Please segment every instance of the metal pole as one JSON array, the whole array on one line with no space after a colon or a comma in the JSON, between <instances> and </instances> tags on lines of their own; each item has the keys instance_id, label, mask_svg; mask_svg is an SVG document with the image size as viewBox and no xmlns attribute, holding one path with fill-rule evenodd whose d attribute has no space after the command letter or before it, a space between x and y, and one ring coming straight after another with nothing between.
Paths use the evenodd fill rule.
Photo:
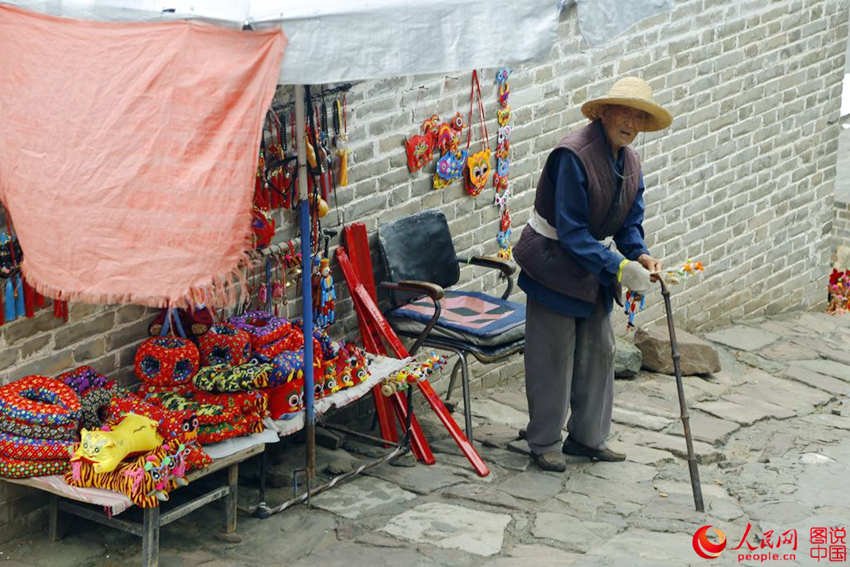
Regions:
<instances>
[{"instance_id":1,"label":"metal pole","mask_svg":"<svg viewBox=\"0 0 850 567\"><path fill-rule=\"evenodd\" d=\"M295 85L296 138L297 142L299 213L301 240L302 268L302 309L304 341L303 360L305 407L305 428L306 444L305 467L308 480L314 476L316 455L315 432L316 422L314 404L313 348L312 337L313 332L311 282L311 229L307 182L308 169L306 157L304 87L300 85Z\"/></svg>"},{"instance_id":2,"label":"metal pole","mask_svg":"<svg viewBox=\"0 0 850 567\"><path fill-rule=\"evenodd\" d=\"M669 291L661 276L658 280L660 283L664 300L674 368L680 408L680 415L683 426L687 449L687 457L694 501L696 511L703 512L704 506L698 468L693 446L692 436L690 428L688 411L684 391L680 365L680 357L675 332Z\"/></svg>"}]
</instances>

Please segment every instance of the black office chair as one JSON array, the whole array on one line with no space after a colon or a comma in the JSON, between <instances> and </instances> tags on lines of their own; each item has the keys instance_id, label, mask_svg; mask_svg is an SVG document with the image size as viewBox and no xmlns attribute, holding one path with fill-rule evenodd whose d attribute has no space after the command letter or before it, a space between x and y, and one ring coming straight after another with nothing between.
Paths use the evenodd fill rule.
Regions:
<instances>
[{"instance_id":1,"label":"black office chair","mask_svg":"<svg viewBox=\"0 0 850 567\"><path fill-rule=\"evenodd\" d=\"M471 354L482 363L494 363L525 349L525 306L507 300L513 286L512 276L516 269L503 260L493 257L476 257L461 259L457 257L445 216L438 210L428 210L379 226L378 239L388 281L381 282L380 286L392 292L393 308L385 314L398 334L416 339L409 351L413 355L423 345L456 353L459 359L453 367L446 399L448 403L456 381L457 371L461 370L466 433L469 440L473 439L470 408L469 375L467 356ZM448 290L460 280L460 264L469 264L498 269L508 281L501 298L482 293ZM404 292L405 300L400 302L398 292Z\"/></svg>"}]
</instances>

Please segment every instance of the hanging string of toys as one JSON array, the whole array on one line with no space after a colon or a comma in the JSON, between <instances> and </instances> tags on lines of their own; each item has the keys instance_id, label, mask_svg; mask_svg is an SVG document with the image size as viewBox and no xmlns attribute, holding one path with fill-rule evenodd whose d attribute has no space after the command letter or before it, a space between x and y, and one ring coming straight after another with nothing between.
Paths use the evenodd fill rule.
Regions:
<instances>
[{"instance_id":1,"label":"hanging string of toys","mask_svg":"<svg viewBox=\"0 0 850 567\"><path fill-rule=\"evenodd\" d=\"M448 360L446 356L439 356L432 351L428 357L422 362L414 361L409 364L397 372L384 378L380 388L383 395L388 397L399 391L403 391L415 384L420 380L429 378L433 373L447 366Z\"/></svg>"},{"instance_id":2,"label":"hanging string of toys","mask_svg":"<svg viewBox=\"0 0 850 567\"><path fill-rule=\"evenodd\" d=\"M497 118L499 126L497 138L496 159L496 170L493 175L493 183L495 191L494 203L500 212L500 229L497 235L497 241L499 246L498 257L505 260L511 260L512 256L511 235L511 218L508 203L511 194L508 183L509 177L510 155L511 115L508 100L510 92L509 77L513 70L504 67L496 72L496 82L498 86L498 101L500 109L497 114Z\"/></svg>"},{"instance_id":3,"label":"hanging string of toys","mask_svg":"<svg viewBox=\"0 0 850 567\"><path fill-rule=\"evenodd\" d=\"M676 270L663 271L659 274L667 285L678 285L685 278L705 270L701 261L694 261L690 259ZM624 305L624 312L627 317L627 330L635 327L634 323L636 314L645 309L645 296L634 293L630 290L626 291Z\"/></svg>"}]
</instances>

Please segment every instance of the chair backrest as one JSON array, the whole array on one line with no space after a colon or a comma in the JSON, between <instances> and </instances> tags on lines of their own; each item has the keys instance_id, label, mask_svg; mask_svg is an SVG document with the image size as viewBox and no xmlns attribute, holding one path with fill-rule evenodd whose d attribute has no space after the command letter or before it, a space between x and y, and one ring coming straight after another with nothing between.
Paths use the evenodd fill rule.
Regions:
<instances>
[{"instance_id":1,"label":"chair backrest","mask_svg":"<svg viewBox=\"0 0 850 567\"><path fill-rule=\"evenodd\" d=\"M446 218L440 210L430 209L379 226L378 239L388 279L392 281L417 280L432 282L444 287L449 287L457 283L460 277L460 269Z\"/></svg>"}]
</instances>

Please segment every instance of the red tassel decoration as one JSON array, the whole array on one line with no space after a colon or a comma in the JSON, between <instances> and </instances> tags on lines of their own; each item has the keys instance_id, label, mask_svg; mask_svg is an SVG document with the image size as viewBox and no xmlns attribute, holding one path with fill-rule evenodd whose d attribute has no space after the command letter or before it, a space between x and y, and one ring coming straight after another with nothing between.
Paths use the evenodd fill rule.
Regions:
<instances>
[{"instance_id":1,"label":"red tassel decoration","mask_svg":"<svg viewBox=\"0 0 850 567\"><path fill-rule=\"evenodd\" d=\"M25 278L21 278L23 279L23 289L24 297L25 313L27 318L31 318L34 316L35 306L35 291L28 283Z\"/></svg>"}]
</instances>

